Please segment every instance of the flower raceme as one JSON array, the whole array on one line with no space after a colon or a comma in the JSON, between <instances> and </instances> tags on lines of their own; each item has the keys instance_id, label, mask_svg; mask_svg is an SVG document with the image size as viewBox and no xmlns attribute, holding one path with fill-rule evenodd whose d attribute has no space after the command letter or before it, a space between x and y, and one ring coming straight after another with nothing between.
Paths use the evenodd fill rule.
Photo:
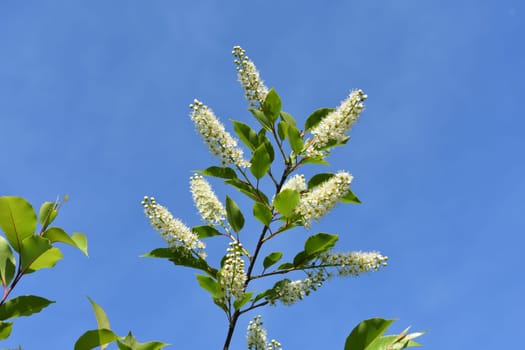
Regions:
<instances>
[{"instance_id":1,"label":"flower raceme","mask_svg":"<svg viewBox=\"0 0 525 350\"><path fill-rule=\"evenodd\" d=\"M357 120L364 108L364 102L368 96L361 90L353 90L349 95L335 110L327 115L310 131L313 136L311 139L307 140L305 150L303 151L306 156L311 157L321 156L327 153L324 148L334 141L338 143L344 142L347 138L346 134Z\"/></svg>"},{"instance_id":2,"label":"flower raceme","mask_svg":"<svg viewBox=\"0 0 525 350\"><path fill-rule=\"evenodd\" d=\"M155 198L146 196L141 203L144 209L145 214L150 221L151 225L158 231L163 239L165 239L169 247L180 247L194 252L199 256L204 259L207 254L202 250L205 248L205 244L199 240L197 235L181 221L173 217L171 213L164 206L160 205L156 202Z\"/></svg>"},{"instance_id":3,"label":"flower raceme","mask_svg":"<svg viewBox=\"0 0 525 350\"><path fill-rule=\"evenodd\" d=\"M190 117L194 123L198 132L203 138L205 142L208 146L212 154L219 157L223 166L226 166L232 164L245 168L250 166L249 162L243 158L243 151L237 145L237 141L226 131L224 126L218 119L210 108L209 108L201 102L195 99L193 104L190 104L191 112Z\"/></svg>"},{"instance_id":4,"label":"flower raceme","mask_svg":"<svg viewBox=\"0 0 525 350\"><path fill-rule=\"evenodd\" d=\"M258 105L256 104L262 105L269 91L260 77L260 75L254 63L248 57L243 49L239 46L235 46L232 51L232 54L235 58L234 62L236 65L236 69L238 73L238 79L245 91L245 97L248 101L251 107Z\"/></svg>"},{"instance_id":5,"label":"flower raceme","mask_svg":"<svg viewBox=\"0 0 525 350\"><path fill-rule=\"evenodd\" d=\"M212 225L216 225L224 222L226 215L226 211L221 202L219 201L211 187L204 177L198 174L194 174L190 179L190 188L195 206L196 206L202 219Z\"/></svg>"},{"instance_id":6,"label":"flower raceme","mask_svg":"<svg viewBox=\"0 0 525 350\"><path fill-rule=\"evenodd\" d=\"M295 210L302 218L305 228L310 228L312 219L318 220L334 207L338 202L343 197L348 193L350 184L353 178L353 176L349 173L344 171L340 171L331 178L310 190L302 194L298 205Z\"/></svg>"},{"instance_id":7,"label":"flower raceme","mask_svg":"<svg viewBox=\"0 0 525 350\"><path fill-rule=\"evenodd\" d=\"M247 340L248 350L282 350L281 344L277 341L273 339L267 344L267 331L262 327L263 323L260 315L255 316L253 320L249 322L248 330L247 335Z\"/></svg>"},{"instance_id":8,"label":"flower raceme","mask_svg":"<svg viewBox=\"0 0 525 350\"><path fill-rule=\"evenodd\" d=\"M243 296L245 285L247 278L244 268L245 264L242 258L243 250L241 243L236 241L234 241L229 243L225 260L223 267L219 271L219 282L224 292L225 299L229 299L233 297L238 299Z\"/></svg>"}]
</instances>

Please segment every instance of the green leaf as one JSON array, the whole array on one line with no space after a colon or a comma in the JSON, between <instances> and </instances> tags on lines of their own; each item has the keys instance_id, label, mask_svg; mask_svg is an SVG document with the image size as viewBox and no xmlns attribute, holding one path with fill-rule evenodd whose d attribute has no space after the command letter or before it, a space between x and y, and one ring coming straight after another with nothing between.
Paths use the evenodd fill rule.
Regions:
<instances>
[{"instance_id":1,"label":"green leaf","mask_svg":"<svg viewBox=\"0 0 525 350\"><path fill-rule=\"evenodd\" d=\"M277 130L280 140L285 140L288 134L288 126L285 121L280 121L278 124Z\"/></svg>"},{"instance_id":2,"label":"green leaf","mask_svg":"<svg viewBox=\"0 0 525 350\"><path fill-rule=\"evenodd\" d=\"M267 289L269 290L266 290L256 295L256 296L253 301L253 303L255 303L263 298L268 295L268 294L271 290L272 289Z\"/></svg>"},{"instance_id":3,"label":"green leaf","mask_svg":"<svg viewBox=\"0 0 525 350\"><path fill-rule=\"evenodd\" d=\"M234 302L234 306L235 310L240 310L244 305L250 301L253 295L253 292L246 292L248 293L244 293L240 299L236 299Z\"/></svg>"},{"instance_id":4,"label":"green leaf","mask_svg":"<svg viewBox=\"0 0 525 350\"><path fill-rule=\"evenodd\" d=\"M83 233L75 232L71 235L71 238L75 243L79 250L80 249L87 257L88 255L88 245L86 236Z\"/></svg>"},{"instance_id":5,"label":"green leaf","mask_svg":"<svg viewBox=\"0 0 525 350\"><path fill-rule=\"evenodd\" d=\"M271 164L271 160L266 147L263 143L253 153L252 158L250 162L251 163L250 170L254 177L258 179L262 178L266 174L270 168Z\"/></svg>"},{"instance_id":6,"label":"green leaf","mask_svg":"<svg viewBox=\"0 0 525 350\"><path fill-rule=\"evenodd\" d=\"M108 344L119 339L119 338L114 332L109 329L97 329L85 332L76 342L74 346L74 350L90 350L98 346Z\"/></svg>"},{"instance_id":7,"label":"green leaf","mask_svg":"<svg viewBox=\"0 0 525 350\"><path fill-rule=\"evenodd\" d=\"M134 337L130 331L127 336L122 338L116 342L120 350L159 350L170 344L154 341L143 343L139 343L135 337Z\"/></svg>"},{"instance_id":8,"label":"green leaf","mask_svg":"<svg viewBox=\"0 0 525 350\"><path fill-rule=\"evenodd\" d=\"M267 117L263 111L256 109L251 109L249 110L252 114L259 122L263 127L265 129L271 131L272 129L272 121Z\"/></svg>"},{"instance_id":9,"label":"green leaf","mask_svg":"<svg viewBox=\"0 0 525 350\"><path fill-rule=\"evenodd\" d=\"M316 164L325 165L329 165L329 164L325 159L324 161L324 156L319 156L321 157L311 157L305 158L300 162L303 164Z\"/></svg>"},{"instance_id":10,"label":"green leaf","mask_svg":"<svg viewBox=\"0 0 525 350\"><path fill-rule=\"evenodd\" d=\"M6 339L10 336L12 329L13 322L0 322L0 340L2 340Z\"/></svg>"},{"instance_id":11,"label":"green leaf","mask_svg":"<svg viewBox=\"0 0 525 350\"><path fill-rule=\"evenodd\" d=\"M43 237L34 235L22 241L20 257L21 261L21 270L24 271L39 257L47 251L53 248L49 240Z\"/></svg>"},{"instance_id":12,"label":"green leaf","mask_svg":"<svg viewBox=\"0 0 525 350\"><path fill-rule=\"evenodd\" d=\"M227 179L232 179L237 178L236 172L231 168L227 167L210 166L206 169L197 171L195 171L203 175L210 176Z\"/></svg>"},{"instance_id":13,"label":"green leaf","mask_svg":"<svg viewBox=\"0 0 525 350\"><path fill-rule=\"evenodd\" d=\"M274 149L271 142L265 134L263 134L258 137L260 138L262 145L263 143L265 147L268 154L270 158L270 162L273 162L274 160L275 154Z\"/></svg>"},{"instance_id":14,"label":"green leaf","mask_svg":"<svg viewBox=\"0 0 525 350\"><path fill-rule=\"evenodd\" d=\"M303 148L303 142L302 137L300 132L297 128L293 126L289 126L288 129L288 133L290 145L291 149L297 154L301 153L301 152Z\"/></svg>"},{"instance_id":15,"label":"green leaf","mask_svg":"<svg viewBox=\"0 0 525 350\"><path fill-rule=\"evenodd\" d=\"M370 350L369 345L381 336L393 322L395 320L388 320L377 318L373 318L371 319L365 320L358 324L352 331L347 338L345 344L344 350Z\"/></svg>"},{"instance_id":16,"label":"green leaf","mask_svg":"<svg viewBox=\"0 0 525 350\"><path fill-rule=\"evenodd\" d=\"M234 130L237 135L243 143L253 151L259 146L259 141L256 133L251 127L244 123L238 121L232 120L234 126Z\"/></svg>"},{"instance_id":17,"label":"green leaf","mask_svg":"<svg viewBox=\"0 0 525 350\"><path fill-rule=\"evenodd\" d=\"M335 245L338 239L338 235L325 233L320 233L313 235L308 238L305 243L304 250L309 256L318 255L332 249Z\"/></svg>"},{"instance_id":18,"label":"green leaf","mask_svg":"<svg viewBox=\"0 0 525 350\"><path fill-rule=\"evenodd\" d=\"M355 194L350 190L349 190L347 194L343 197L342 197L341 201L342 203L361 204L361 202Z\"/></svg>"},{"instance_id":19,"label":"green leaf","mask_svg":"<svg viewBox=\"0 0 525 350\"><path fill-rule=\"evenodd\" d=\"M279 265L277 269L278 270L287 270L294 267L295 265L291 263L284 263L280 265Z\"/></svg>"},{"instance_id":20,"label":"green leaf","mask_svg":"<svg viewBox=\"0 0 525 350\"><path fill-rule=\"evenodd\" d=\"M320 108L313 112L306 120L304 128L305 131L309 131L317 125L322 119L335 110L334 108Z\"/></svg>"},{"instance_id":21,"label":"green leaf","mask_svg":"<svg viewBox=\"0 0 525 350\"><path fill-rule=\"evenodd\" d=\"M0 321L22 316L29 316L35 313L39 312L46 307L54 302L41 297L30 295L26 295L24 296L19 296L9 300L0 306Z\"/></svg>"},{"instance_id":22,"label":"green leaf","mask_svg":"<svg viewBox=\"0 0 525 350\"><path fill-rule=\"evenodd\" d=\"M308 182L308 189L310 189L319 185L323 183L336 175L332 173L321 173L314 175Z\"/></svg>"},{"instance_id":23,"label":"green leaf","mask_svg":"<svg viewBox=\"0 0 525 350\"><path fill-rule=\"evenodd\" d=\"M286 217L290 217L293 213L294 210L297 206L299 204L300 196L299 192L291 189L284 189L276 195L274 199L273 204L279 213Z\"/></svg>"},{"instance_id":24,"label":"green leaf","mask_svg":"<svg viewBox=\"0 0 525 350\"><path fill-rule=\"evenodd\" d=\"M205 225L203 226L196 226L192 228L192 231L196 233L200 239L216 236L221 235L221 234L218 230L211 226Z\"/></svg>"},{"instance_id":25,"label":"green leaf","mask_svg":"<svg viewBox=\"0 0 525 350\"><path fill-rule=\"evenodd\" d=\"M404 349L410 347L420 346L422 345L410 339L402 338L398 335L388 335L386 336L382 336L374 340L366 349L369 350L399 350Z\"/></svg>"},{"instance_id":26,"label":"green leaf","mask_svg":"<svg viewBox=\"0 0 525 350\"><path fill-rule=\"evenodd\" d=\"M227 218L230 225L235 232L239 232L243 228L245 220L243 215L235 201L228 196L226 198L226 204Z\"/></svg>"},{"instance_id":27,"label":"green leaf","mask_svg":"<svg viewBox=\"0 0 525 350\"><path fill-rule=\"evenodd\" d=\"M28 272L32 272L37 271L44 268L51 268L55 266L57 262L63 258L61 251L57 247L52 247L46 251L33 261L29 268Z\"/></svg>"},{"instance_id":28,"label":"green leaf","mask_svg":"<svg viewBox=\"0 0 525 350\"><path fill-rule=\"evenodd\" d=\"M167 259L176 265L189 267L201 270L205 272L214 277L216 276L217 270L208 265L208 264L204 259L195 257L190 254L187 249L180 247L174 247L170 248L159 248L154 250L147 254L143 255L143 257L163 258Z\"/></svg>"},{"instance_id":29,"label":"green leaf","mask_svg":"<svg viewBox=\"0 0 525 350\"><path fill-rule=\"evenodd\" d=\"M14 276L15 271L16 267L16 261L10 246L7 241L4 237L0 236L0 278L5 290L5 288L11 281Z\"/></svg>"},{"instance_id":30,"label":"green leaf","mask_svg":"<svg viewBox=\"0 0 525 350\"><path fill-rule=\"evenodd\" d=\"M263 101L262 108L263 112L267 118L271 121L271 126L276 121L280 114L282 105L281 99L274 89L272 87L268 93L265 98L264 103Z\"/></svg>"},{"instance_id":31,"label":"green leaf","mask_svg":"<svg viewBox=\"0 0 525 350\"><path fill-rule=\"evenodd\" d=\"M238 179L229 179L231 180L226 180L225 183L230 185L236 188L237 190L246 195L250 198L256 201L265 202L263 203L268 203L268 199L267 197L263 192L259 191L248 184Z\"/></svg>"},{"instance_id":32,"label":"green leaf","mask_svg":"<svg viewBox=\"0 0 525 350\"><path fill-rule=\"evenodd\" d=\"M220 284L213 278L209 276L203 275L197 275L197 279L200 286L207 291L212 295L212 297L216 298L222 295L223 292L222 292Z\"/></svg>"},{"instance_id":33,"label":"green leaf","mask_svg":"<svg viewBox=\"0 0 525 350\"><path fill-rule=\"evenodd\" d=\"M271 222L273 218L272 212L268 207L266 204L259 202L254 202L253 210L253 214L255 218L265 225L269 225Z\"/></svg>"},{"instance_id":34,"label":"green leaf","mask_svg":"<svg viewBox=\"0 0 525 350\"><path fill-rule=\"evenodd\" d=\"M282 258L283 254L282 252L272 252L264 258L263 262L263 266L265 270L266 269L278 262L281 258Z\"/></svg>"},{"instance_id":35,"label":"green leaf","mask_svg":"<svg viewBox=\"0 0 525 350\"><path fill-rule=\"evenodd\" d=\"M55 227L51 227L44 232L43 237L47 238L51 243L59 242L67 244L79 249L87 256L87 241L85 245L80 241L80 247L75 240L71 237L61 228ZM85 238L84 234L77 233L77 240L81 241L80 235Z\"/></svg>"},{"instance_id":36,"label":"green leaf","mask_svg":"<svg viewBox=\"0 0 525 350\"><path fill-rule=\"evenodd\" d=\"M58 213L58 212L57 208L58 204L57 202L45 202L41 205L39 213L39 221L42 226L45 227L52 223L56 217Z\"/></svg>"},{"instance_id":37,"label":"green leaf","mask_svg":"<svg viewBox=\"0 0 525 350\"><path fill-rule=\"evenodd\" d=\"M36 215L31 204L21 197L7 196L2 196L0 199L0 226L4 232L7 239L15 251L20 252L23 240L32 235L35 231L37 223Z\"/></svg>"},{"instance_id":38,"label":"green leaf","mask_svg":"<svg viewBox=\"0 0 525 350\"><path fill-rule=\"evenodd\" d=\"M111 329L109 320L103 308L94 301L89 297L87 297L91 305L96 318L98 329Z\"/></svg>"},{"instance_id":39,"label":"green leaf","mask_svg":"<svg viewBox=\"0 0 525 350\"><path fill-rule=\"evenodd\" d=\"M282 111L281 111L280 115L282 120L287 124L287 125L292 126L297 128L296 123L296 122L293 116L286 112Z\"/></svg>"}]
</instances>

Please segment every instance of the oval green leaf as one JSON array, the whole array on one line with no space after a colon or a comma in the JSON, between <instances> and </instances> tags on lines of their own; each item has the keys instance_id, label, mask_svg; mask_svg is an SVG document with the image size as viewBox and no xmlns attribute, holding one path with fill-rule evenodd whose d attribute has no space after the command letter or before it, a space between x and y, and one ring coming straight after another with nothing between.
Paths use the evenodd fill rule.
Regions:
<instances>
[{"instance_id":1,"label":"oval green leaf","mask_svg":"<svg viewBox=\"0 0 525 350\"><path fill-rule=\"evenodd\" d=\"M305 251L307 255L311 256L320 254L329 250L334 247L338 239L338 235L325 233L319 233L314 235L313 235L308 238L305 243L305 247L304 251Z\"/></svg>"},{"instance_id":2,"label":"oval green leaf","mask_svg":"<svg viewBox=\"0 0 525 350\"><path fill-rule=\"evenodd\" d=\"M0 306L0 320L5 320L17 317L24 316L29 316L35 313L39 312L46 307L54 302L38 296L28 295L16 297L8 301Z\"/></svg>"},{"instance_id":3,"label":"oval green leaf","mask_svg":"<svg viewBox=\"0 0 525 350\"><path fill-rule=\"evenodd\" d=\"M43 237L35 235L25 239L22 243L20 256L21 264L21 270L24 271L30 267L33 262L43 254L47 251L53 248L49 240Z\"/></svg>"},{"instance_id":4,"label":"oval green leaf","mask_svg":"<svg viewBox=\"0 0 525 350\"><path fill-rule=\"evenodd\" d=\"M13 322L0 322L0 340L2 340L6 339L10 336L12 329Z\"/></svg>"},{"instance_id":5,"label":"oval green leaf","mask_svg":"<svg viewBox=\"0 0 525 350\"><path fill-rule=\"evenodd\" d=\"M232 179L237 178L237 176L235 172L232 168L226 167L211 166L206 169L198 171L195 171L203 175L210 176L227 179Z\"/></svg>"},{"instance_id":6,"label":"oval green leaf","mask_svg":"<svg viewBox=\"0 0 525 350\"><path fill-rule=\"evenodd\" d=\"M280 97L272 87L268 93L265 98L263 102L262 107L263 112L267 118L271 121L271 126L276 121L279 116L281 111L282 103Z\"/></svg>"},{"instance_id":7,"label":"oval green leaf","mask_svg":"<svg viewBox=\"0 0 525 350\"><path fill-rule=\"evenodd\" d=\"M244 144L252 150L254 150L258 147L259 143L258 139L257 134L251 127L244 123L235 120L231 120L234 126L234 130L237 135Z\"/></svg>"},{"instance_id":8,"label":"oval green leaf","mask_svg":"<svg viewBox=\"0 0 525 350\"><path fill-rule=\"evenodd\" d=\"M63 258L61 251L57 247L52 247L43 253L30 264L28 272L32 272L37 271L44 268L51 268L55 266L57 262Z\"/></svg>"},{"instance_id":9,"label":"oval green leaf","mask_svg":"<svg viewBox=\"0 0 525 350\"><path fill-rule=\"evenodd\" d=\"M278 262L281 258L282 258L283 254L282 252L273 252L266 256L263 261L263 265L264 269L266 269Z\"/></svg>"},{"instance_id":10,"label":"oval green leaf","mask_svg":"<svg viewBox=\"0 0 525 350\"><path fill-rule=\"evenodd\" d=\"M42 226L45 227L49 225L53 222L56 217L58 213L57 208L57 202L44 202L41 206L39 212L39 221Z\"/></svg>"},{"instance_id":11,"label":"oval green leaf","mask_svg":"<svg viewBox=\"0 0 525 350\"><path fill-rule=\"evenodd\" d=\"M216 236L221 235L221 234L218 230L211 226L205 225L203 226L196 226L192 228L192 231L196 233L200 239Z\"/></svg>"},{"instance_id":12,"label":"oval green leaf","mask_svg":"<svg viewBox=\"0 0 525 350\"><path fill-rule=\"evenodd\" d=\"M228 196L226 198L226 204L227 218L230 225L235 232L239 232L243 228L245 220L243 215L240 209L233 199Z\"/></svg>"},{"instance_id":13,"label":"oval green leaf","mask_svg":"<svg viewBox=\"0 0 525 350\"><path fill-rule=\"evenodd\" d=\"M352 331L347 338L345 344L344 350L370 350L369 345L371 344L382 335L393 322L395 320L389 320L378 318L373 318L371 319L365 320L358 324Z\"/></svg>"},{"instance_id":14,"label":"oval green leaf","mask_svg":"<svg viewBox=\"0 0 525 350\"><path fill-rule=\"evenodd\" d=\"M252 158L250 162L251 163L250 170L254 177L258 179L262 178L266 174L270 168L271 164L271 159L270 155L267 150L266 146L262 143L253 153Z\"/></svg>"},{"instance_id":15,"label":"oval green leaf","mask_svg":"<svg viewBox=\"0 0 525 350\"><path fill-rule=\"evenodd\" d=\"M341 202L344 203L357 204L361 204L361 202L357 196L350 190L348 190L348 193L344 196L341 198Z\"/></svg>"},{"instance_id":16,"label":"oval green leaf","mask_svg":"<svg viewBox=\"0 0 525 350\"><path fill-rule=\"evenodd\" d=\"M319 185L336 175L332 173L320 173L315 175L308 181L308 189L310 189Z\"/></svg>"},{"instance_id":17,"label":"oval green leaf","mask_svg":"<svg viewBox=\"0 0 525 350\"><path fill-rule=\"evenodd\" d=\"M7 239L15 251L20 252L23 240L34 234L37 223L36 215L31 204L21 197L9 196L2 196L0 199L0 226L6 235Z\"/></svg>"},{"instance_id":18,"label":"oval green leaf","mask_svg":"<svg viewBox=\"0 0 525 350\"><path fill-rule=\"evenodd\" d=\"M306 132L307 131L308 131L315 127L322 119L335 110L334 108L320 108L313 112L306 120L304 128Z\"/></svg>"},{"instance_id":19,"label":"oval green leaf","mask_svg":"<svg viewBox=\"0 0 525 350\"><path fill-rule=\"evenodd\" d=\"M290 146L293 151L297 154L301 153L301 152L303 148L303 142L302 137L300 132L297 128L293 126L289 126L288 129L288 133Z\"/></svg>"},{"instance_id":20,"label":"oval green leaf","mask_svg":"<svg viewBox=\"0 0 525 350\"><path fill-rule=\"evenodd\" d=\"M274 199L273 204L277 211L283 215L283 216L288 217L292 216L294 210L297 206L299 202L300 198L300 194L296 191L291 189L285 189L278 193Z\"/></svg>"},{"instance_id":21,"label":"oval green leaf","mask_svg":"<svg viewBox=\"0 0 525 350\"><path fill-rule=\"evenodd\" d=\"M271 222L273 218L272 212L271 211L266 204L259 202L254 202L253 210L253 214L255 218L265 225L269 225Z\"/></svg>"},{"instance_id":22,"label":"oval green leaf","mask_svg":"<svg viewBox=\"0 0 525 350\"><path fill-rule=\"evenodd\" d=\"M120 338L114 332L109 329L98 329L96 330L91 330L84 333L77 341L74 346L74 350L90 350L96 347L111 343L112 342Z\"/></svg>"}]
</instances>

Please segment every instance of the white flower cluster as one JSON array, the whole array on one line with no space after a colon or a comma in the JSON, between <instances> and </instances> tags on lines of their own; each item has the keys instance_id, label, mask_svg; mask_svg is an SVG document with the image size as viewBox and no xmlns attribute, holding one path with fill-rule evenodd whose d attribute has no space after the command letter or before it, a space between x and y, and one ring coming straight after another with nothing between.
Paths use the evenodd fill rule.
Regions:
<instances>
[{"instance_id":1,"label":"white flower cluster","mask_svg":"<svg viewBox=\"0 0 525 350\"><path fill-rule=\"evenodd\" d=\"M226 211L221 202L219 201L210 185L202 175L194 174L190 179L190 188L195 206L196 206L202 219L212 225L218 224L224 221L226 216Z\"/></svg>"},{"instance_id":2,"label":"white flower cluster","mask_svg":"<svg viewBox=\"0 0 525 350\"><path fill-rule=\"evenodd\" d=\"M319 268L314 272L307 272L307 278L303 280L294 280L296 281L284 280L276 289L276 297L270 299L270 304L275 305L277 300L281 302L284 305L291 305L309 295L311 291L315 291L322 286L322 283L332 276L323 268Z\"/></svg>"},{"instance_id":3,"label":"white flower cluster","mask_svg":"<svg viewBox=\"0 0 525 350\"><path fill-rule=\"evenodd\" d=\"M198 100L194 100L194 103L189 105L192 111L190 116L194 123L197 130L204 139L210 150L213 154L221 158L222 165L225 166L230 164L234 164L240 167L249 167L250 163L243 158L243 152L237 145L237 141L225 130L224 125L220 122L211 109Z\"/></svg>"},{"instance_id":4,"label":"white flower cluster","mask_svg":"<svg viewBox=\"0 0 525 350\"><path fill-rule=\"evenodd\" d=\"M201 258L205 259L206 253L202 250L206 247L203 242L199 240L197 235L191 231L192 230L179 220L173 217L171 213L164 206L160 205L156 202L155 198L146 196L141 203L144 208L144 211L151 224L160 234L166 241L170 247L181 247L196 252Z\"/></svg>"},{"instance_id":5,"label":"white flower cluster","mask_svg":"<svg viewBox=\"0 0 525 350\"><path fill-rule=\"evenodd\" d=\"M345 276L349 275L356 276L360 274L378 270L382 267L386 266L387 264L388 257L384 256L377 252L352 252L348 253L326 253L320 256L319 259L321 264L326 265L336 266L338 271L338 276Z\"/></svg>"},{"instance_id":6,"label":"white flower cluster","mask_svg":"<svg viewBox=\"0 0 525 350\"><path fill-rule=\"evenodd\" d=\"M342 142L346 137L345 133L349 131L351 127L357 120L364 108L364 102L368 96L361 90L354 90L349 95L340 105L336 110L330 113L317 124L311 131L314 137L306 142L307 146L304 152L306 156L311 157L320 156L326 154L322 147L326 147L331 141Z\"/></svg>"},{"instance_id":7,"label":"white flower cluster","mask_svg":"<svg viewBox=\"0 0 525 350\"><path fill-rule=\"evenodd\" d=\"M235 58L234 62L236 65L236 69L238 73L238 79L245 91L245 96L251 106L262 105L269 91L260 77L260 75L254 63L246 56L245 51L239 46L235 46L232 51L232 54Z\"/></svg>"},{"instance_id":8,"label":"white flower cluster","mask_svg":"<svg viewBox=\"0 0 525 350\"><path fill-rule=\"evenodd\" d=\"M295 210L297 213L301 215L305 228L310 228L312 219L318 220L336 205L338 201L348 193L350 184L353 178L352 175L344 171L340 171L331 178L310 190L302 194L300 201Z\"/></svg>"},{"instance_id":9,"label":"white flower cluster","mask_svg":"<svg viewBox=\"0 0 525 350\"><path fill-rule=\"evenodd\" d=\"M226 299L233 297L237 299L243 296L247 277L244 269L245 265L244 261L242 258L242 246L240 242L235 241L229 243L227 250L226 258L223 266L219 271L219 281L224 291L224 295Z\"/></svg>"},{"instance_id":10,"label":"white flower cluster","mask_svg":"<svg viewBox=\"0 0 525 350\"><path fill-rule=\"evenodd\" d=\"M261 320L261 316L259 315L249 322L247 336L248 350L282 350L282 346L278 341L273 339L267 344L267 333L266 329L262 328L263 323Z\"/></svg>"},{"instance_id":11,"label":"white flower cluster","mask_svg":"<svg viewBox=\"0 0 525 350\"><path fill-rule=\"evenodd\" d=\"M294 190L300 193L304 191L306 191L307 187L306 181L304 175L300 174L297 174L292 177L282 186L281 191L287 189L288 189Z\"/></svg>"}]
</instances>

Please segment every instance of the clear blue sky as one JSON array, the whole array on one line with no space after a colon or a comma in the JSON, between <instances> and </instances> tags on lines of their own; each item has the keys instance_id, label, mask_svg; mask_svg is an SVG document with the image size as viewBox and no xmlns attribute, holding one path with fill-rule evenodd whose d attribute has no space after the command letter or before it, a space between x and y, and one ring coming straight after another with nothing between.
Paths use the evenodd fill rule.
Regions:
<instances>
[{"instance_id":1,"label":"clear blue sky","mask_svg":"<svg viewBox=\"0 0 525 350\"><path fill-rule=\"evenodd\" d=\"M23 278L15 294L37 294L58 302L36 316L16 320L11 338L0 347L22 345L25 350L70 349L79 335L96 324L85 296L89 295L106 309L115 330L122 334L131 329L140 340L158 339L173 344L172 349L221 349L226 330L226 318L197 285L194 271L178 268L165 261L138 257L164 244L143 216L140 200L151 194L189 225L200 224L187 187L191 170L204 168L213 160L188 119L188 104L196 97L212 107L221 120L236 119L251 123L230 55L232 45L241 45L258 66L267 85L275 87L283 99L283 108L301 121L316 108L337 105L352 88L361 88L369 95L366 110L353 130L349 146L335 150L329 170L347 169L355 176L352 188L364 203L359 206L340 206L310 231L340 233L339 250L379 250L391 258L385 270L355 279L335 279L300 304L261 310L270 337L280 340L285 349L342 349L346 335L359 320L372 317L399 318L395 332L411 324L415 330L429 330L422 340L427 349L499 349L515 347L522 332L525 286L523 271L525 174L523 106L525 7L519 0L407 1L54 1L1 1L0 12L0 195L20 195L37 204L68 193L71 198L55 222L69 231L82 231L89 237L90 257L64 246L65 257L57 267ZM279 242L283 251L298 247L307 235L300 229ZM247 318L242 319L232 348L244 349ZM224 199L227 189L213 181L217 193Z\"/></svg>"}]
</instances>

